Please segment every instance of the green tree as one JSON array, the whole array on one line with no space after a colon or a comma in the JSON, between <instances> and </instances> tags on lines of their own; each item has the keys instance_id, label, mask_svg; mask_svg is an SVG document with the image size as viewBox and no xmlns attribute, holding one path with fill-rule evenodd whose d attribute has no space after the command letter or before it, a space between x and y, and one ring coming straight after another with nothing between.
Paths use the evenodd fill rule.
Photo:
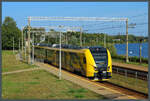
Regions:
<instances>
[{"instance_id":1,"label":"green tree","mask_svg":"<svg viewBox=\"0 0 150 101\"><path fill-rule=\"evenodd\" d=\"M15 44L14 45L15 49L18 49L19 45L18 47L19 41L19 37L21 41L21 32L17 26L16 23L13 18L12 18L8 16L6 17L5 18L5 19L2 25L2 49L6 49L9 50L13 49L13 39L14 37L14 42Z\"/></svg>"},{"instance_id":2,"label":"green tree","mask_svg":"<svg viewBox=\"0 0 150 101\"><path fill-rule=\"evenodd\" d=\"M34 28L30 27L30 35L31 41L34 35L34 43L39 43L40 42L40 38L45 35L45 28L40 27L42 28ZM29 27L27 26L25 26L23 30L23 33L25 36L26 41L28 38L28 31Z\"/></svg>"}]
</instances>

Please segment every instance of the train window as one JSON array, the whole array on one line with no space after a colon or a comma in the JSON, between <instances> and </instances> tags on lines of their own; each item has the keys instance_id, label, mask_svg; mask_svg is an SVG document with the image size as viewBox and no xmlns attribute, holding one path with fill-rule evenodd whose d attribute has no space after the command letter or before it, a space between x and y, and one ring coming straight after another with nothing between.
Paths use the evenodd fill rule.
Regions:
<instances>
[{"instance_id":1,"label":"train window","mask_svg":"<svg viewBox=\"0 0 150 101\"><path fill-rule=\"evenodd\" d=\"M86 63L86 58L84 56L83 61L85 65Z\"/></svg>"}]
</instances>

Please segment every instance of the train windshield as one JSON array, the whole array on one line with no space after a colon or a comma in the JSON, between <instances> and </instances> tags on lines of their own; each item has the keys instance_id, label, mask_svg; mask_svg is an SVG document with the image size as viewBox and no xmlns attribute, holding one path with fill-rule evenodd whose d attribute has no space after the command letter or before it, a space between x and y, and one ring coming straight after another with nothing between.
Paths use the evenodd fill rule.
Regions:
<instances>
[{"instance_id":1,"label":"train windshield","mask_svg":"<svg viewBox=\"0 0 150 101\"><path fill-rule=\"evenodd\" d=\"M90 50L97 65L104 65L105 64L106 66L107 62L107 52L106 48L100 47L93 47L95 48L90 48Z\"/></svg>"}]
</instances>

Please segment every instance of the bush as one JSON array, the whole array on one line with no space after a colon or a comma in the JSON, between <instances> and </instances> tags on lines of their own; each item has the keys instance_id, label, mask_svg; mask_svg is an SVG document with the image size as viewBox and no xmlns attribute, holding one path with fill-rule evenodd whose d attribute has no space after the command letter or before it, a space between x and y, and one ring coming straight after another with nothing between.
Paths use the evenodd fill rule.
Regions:
<instances>
[{"instance_id":1,"label":"bush","mask_svg":"<svg viewBox=\"0 0 150 101\"><path fill-rule=\"evenodd\" d=\"M112 58L121 60L125 61L126 60L126 56L120 55L113 55ZM140 62L140 58L136 56L132 57L129 57L129 61L132 62ZM147 58L143 58L142 56L141 60L142 58L142 63L144 63L148 64L148 59Z\"/></svg>"},{"instance_id":2,"label":"bush","mask_svg":"<svg viewBox=\"0 0 150 101\"><path fill-rule=\"evenodd\" d=\"M107 44L107 48L109 49L111 56L117 56L116 49L113 44Z\"/></svg>"}]
</instances>

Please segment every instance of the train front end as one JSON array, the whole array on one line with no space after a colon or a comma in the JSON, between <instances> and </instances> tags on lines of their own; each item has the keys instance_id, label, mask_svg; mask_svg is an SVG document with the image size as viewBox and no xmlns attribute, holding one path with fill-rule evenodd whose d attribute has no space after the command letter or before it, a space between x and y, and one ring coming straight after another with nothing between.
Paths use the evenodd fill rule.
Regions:
<instances>
[{"instance_id":1,"label":"train front end","mask_svg":"<svg viewBox=\"0 0 150 101\"><path fill-rule=\"evenodd\" d=\"M111 56L109 50L103 47L91 47L89 48L95 62L95 64L93 64L95 72L94 73L94 80L98 80L102 81L109 80L112 76L112 63Z\"/></svg>"}]
</instances>

